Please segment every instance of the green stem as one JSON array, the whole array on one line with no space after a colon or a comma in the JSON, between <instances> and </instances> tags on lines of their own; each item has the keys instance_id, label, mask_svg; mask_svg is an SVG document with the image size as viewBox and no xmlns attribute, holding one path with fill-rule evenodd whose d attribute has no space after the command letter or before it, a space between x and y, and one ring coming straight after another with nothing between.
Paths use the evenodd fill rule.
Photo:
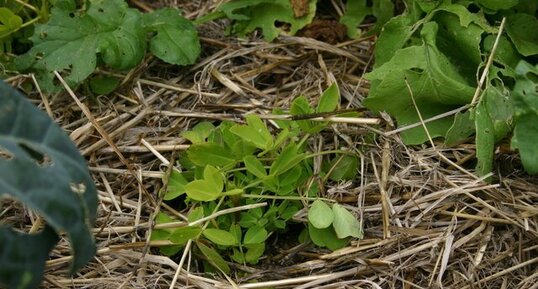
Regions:
<instances>
[{"instance_id":1,"label":"green stem","mask_svg":"<svg viewBox=\"0 0 538 289\"><path fill-rule=\"evenodd\" d=\"M297 201L306 200L312 201L319 200L323 200L329 202L338 202L335 200L325 198L313 197L290 196L276 196L268 195L248 194L243 194L242 197L249 198L259 198L263 199L282 200L299 200Z\"/></svg>"}]
</instances>

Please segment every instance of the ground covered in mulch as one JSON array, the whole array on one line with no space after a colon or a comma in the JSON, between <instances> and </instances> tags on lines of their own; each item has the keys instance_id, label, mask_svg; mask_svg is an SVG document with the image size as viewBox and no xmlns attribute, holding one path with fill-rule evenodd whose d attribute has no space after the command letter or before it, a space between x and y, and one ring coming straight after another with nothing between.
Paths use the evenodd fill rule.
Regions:
<instances>
[{"instance_id":1,"label":"ground covered in mulch","mask_svg":"<svg viewBox=\"0 0 538 289\"><path fill-rule=\"evenodd\" d=\"M360 168L352 181L329 184L322 196L337 200L355 213L364 226L364 237L335 252L318 248L312 244L299 244L294 234L271 239L268 252L257 266L230 263L233 273L227 278L217 274L206 274L194 255L188 258L181 270L177 270L181 255L173 257L161 256L154 244L147 241L156 211L164 211L172 215L185 213L159 199L166 160L183 153L190 143L179 135L202 120L220 121L226 119L241 122L245 113L270 114L273 108L287 109L294 98L302 94L315 104L321 92L334 82L338 84L342 98L341 109L361 109L369 84L362 77L372 63L372 50L376 38L351 40L339 39L342 35L312 35L335 44L301 36L282 36L272 43L266 43L258 34L246 39L225 36L226 22L218 21L199 26L203 52L196 66L183 68L167 65L150 56L136 69L120 76L123 80L121 88L109 96L89 97L82 88L75 92L107 134L104 139L67 93L44 96L35 93L30 96L68 132L86 158L99 192L98 219L94 231L99 252L93 261L73 278L67 276L69 265L69 243L63 239L54 250L47 266L43 288L168 288L175 281L175 288L521 288L538 288L538 179L524 174L516 155L500 149L495 153L496 167L490 183L473 175L475 148L472 141L453 147L444 147L442 142L417 146L404 146L397 133L390 133L396 128L390 117L363 112L362 117L381 119L380 125L333 122L310 146L315 150L340 148L356 152L360 159ZM193 19L216 7L213 1L169 1L130 1L141 9L178 5ZM29 76L21 75L8 80L15 87L32 80ZM34 216L26 213L29 228ZM134 170L127 170L125 162L130 164ZM97 73L111 74L104 70Z\"/></svg>"}]
</instances>

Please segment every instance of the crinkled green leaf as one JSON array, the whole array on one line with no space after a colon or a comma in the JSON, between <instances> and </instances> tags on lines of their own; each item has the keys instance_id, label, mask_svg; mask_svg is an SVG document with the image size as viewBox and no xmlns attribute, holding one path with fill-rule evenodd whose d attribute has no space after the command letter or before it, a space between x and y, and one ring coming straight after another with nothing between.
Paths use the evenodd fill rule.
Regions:
<instances>
[{"instance_id":1,"label":"crinkled green leaf","mask_svg":"<svg viewBox=\"0 0 538 289\"><path fill-rule=\"evenodd\" d=\"M482 100L484 103L494 127L494 140L497 142L505 138L512 129L513 116L514 112L512 98L508 89L504 87L498 78L488 82L482 96ZM497 86L494 82L500 82Z\"/></svg>"},{"instance_id":2,"label":"crinkled green leaf","mask_svg":"<svg viewBox=\"0 0 538 289\"><path fill-rule=\"evenodd\" d=\"M0 194L8 194L41 215L49 226L59 233L64 233L70 242L74 257L71 267L71 274L82 267L93 257L95 250L92 234L89 229L95 220L97 204L97 197L94 183L86 166L86 162L70 139L59 126L44 113L35 107L13 88L0 81ZM22 259L9 260L16 266L20 266L30 258L26 254L32 254L33 250L23 250L9 253L17 255ZM1 263L0 270L9 268L8 264ZM44 261L36 258L36 262ZM47 249L46 243L43 249Z\"/></svg>"},{"instance_id":3,"label":"crinkled green leaf","mask_svg":"<svg viewBox=\"0 0 538 289\"><path fill-rule=\"evenodd\" d=\"M128 8L126 1L120 0L113 0L103 1L93 0L88 2L88 10L84 12L77 12L74 1L58 0L51 13L50 21L36 26L34 35L30 38L34 45L29 52L19 57L16 62L20 70L29 70L38 73L38 78L47 82L43 83L45 89L52 90L53 71L59 71L70 84L79 84L84 80L95 70L98 58L110 67L121 70L130 69L140 62L144 56L146 48L146 40L139 10Z\"/></svg>"},{"instance_id":4,"label":"crinkled green leaf","mask_svg":"<svg viewBox=\"0 0 538 289\"><path fill-rule=\"evenodd\" d=\"M512 147L518 149L524 167L527 172L531 174L537 174L538 172L538 90L538 65L534 66L526 62L522 61L516 68L517 76L517 80L512 94L514 99L515 119L515 126L512 141Z\"/></svg>"},{"instance_id":5,"label":"crinkled green leaf","mask_svg":"<svg viewBox=\"0 0 538 289\"><path fill-rule=\"evenodd\" d=\"M364 102L365 106L375 111L386 111L395 117L398 121L398 125L402 126L419 122L419 118L412 100L413 96L421 115L425 119L450 110L460 105L468 103L472 98L475 88L467 83L467 80L460 75L450 61L436 47L435 37L437 33L438 24L432 22L425 24L421 32L423 40L423 45L409 47L398 50L393 58L367 75L372 82L369 96ZM450 117L427 123L426 125L432 137L444 136L453 122L453 117ZM428 139L423 127L419 126L402 133L402 139L408 144L420 144Z\"/></svg>"},{"instance_id":6,"label":"crinkled green leaf","mask_svg":"<svg viewBox=\"0 0 538 289\"><path fill-rule=\"evenodd\" d=\"M341 239L351 236L351 237L355 237L361 239L363 236L361 226L357 218L346 209L338 204L333 204L332 209L334 215L333 226L337 236Z\"/></svg>"},{"instance_id":7,"label":"crinkled green leaf","mask_svg":"<svg viewBox=\"0 0 538 289\"><path fill-rule=\"evenodd\" d=\"M187 151L187 155L192 162L198 166L205 167L206 165L210 165L214 166L221 167L227 166L235 163L235 159L231 156L230 157L230 152L221 146L215 143L202 143L191 145Z\"/></svg>"},{"instance_id":8,"label":"crinkled green leaf","mask_svg":"<svg viewBox=\"0 0 538 289\"><path fill-rule=\"evenodd\" d=\"M518 13L510 15L506 18L506 31L508 35L516 47L520 54L525 56L529 56L538 54L538 33L533 33L538 30L538 20L535 16L523 13Z\"/></svg>"},{"instance_id":9,"label":"crinkled green leaf","mask_svg":"<svg viewBox=\"0 0 538 289\"><path fill-rule=\"evenodd\" d=\"M164 8L143 15L144 28L157 34L150 39L150 51L156 56L167 63L179 65L186 65L193 64L196 60L201 52L201 48L196 28L191 22L180 15L181 11L171 8Z\"/></svg>"},{"instance_id":10,"label":"crinkled green leaf","mask_svg":"<svg viewBox=\"0 0 538 289\"><path fill-rule=\"evenodd\" d=\"M454 122L448 131L445 137L445 144L448 146L453 146L458 144L465 140L475 133L475 123L471 116L470 110L465 112L456 114Z\"/></svg>"},{"instance_id":11,"label":"crinkled green leaf","mask_svg":"<svg viewBox=\"0 0 538 289\"><path fill-rule=\"evenodd\" d=\"M389 21L385 25L382 32L376 41L375 58L374 68L376 68L387 62L395 55L396 51L402 48L413 34L414 23L413 18L408 15L400 15L394 17Z\"/></svg>"},{"instance_id":12,"label":"crinkled green leaf","mask_svg":"<svg viewBox=\"0 0 538 289\"><path fill-rule=\"evenodd\" d=\"M227 17L235 21L232 28L234 33L244 36L258 28L262 30L265 40L270 41L274 40L279 34L284 32L283 29L277 26L277 22L289 24L289 34L293 35L303 27L312 22L315 15L316 5L317 0L308 0L308 10L306 15L302 17L296 18L289 0L234 0L219 6L218 10L224 12Z\"/></svg>"},{"instance_id":13,"label":"crinkled green leaf","mask_svg":"<svg viewBox=\"0 0 538 289\"><path fill-rule=\"evenodd\" d=\"M484 102L481 102L476 108L474 115L476 130L476 153L477 161L476 171L479 176L483 176L491 172L493 164L493 157L495 137L494 136L494 127L488 111Z\"/></svg>"},{"instance_id":14,"label":"crinkled green leaf","mask_svg":"<svg viewBox=\"0 0 538 289\"><path fill-rule=\"evenodd\" d=\"M203 232L203 236L215 244L220 245L226 246L230 246L237 245L237 241L234 235L227 231L222 230L213 228L208 228L210 229L205 229Z\"/></svg>"},{"instance_id":15,"label":"crinkled green leaf","mask_svg":"<svg viewBox=\"0 0 538 289\"><path fill-rule=\"evenodd\" d=\"M476 3L481 6L490 10L496 11L499 10L503 10L508 9L518 4L519 0L476 0Z\"/></svg>"},{"instance_id":16,"label":"crinkled green leaf","mask_svg":"<svg viewBox=\"0 0 538 289\"><path fill-rule=\"evenodd\" d=\"M325 202L320 200L315 200L312 204L308 212L308 220L315 228L322 229L329 227L333 223L334 215L332 210Z\"/></svg>"},{"instance_id":17,"label":"crinkled green leaf","mask_svg":"<svg viewBox=\"0 0 538 289\"><path fill-rule=\"evenodd\" d=\"M508 66L515 68L518 62L520 61L521 57L512 42L505 36L501 36L497 45L494 57L496 61ZM487 35L483 41L484 51L489 55L493 46L495 42L496 35Z\"/></svg>"},{"instance_id":18,"label":"crinkled green leaf","mask_svg":"<svg viewBox=\"0 0 538 289\"><path fill-rule=\"evenodd\" d=\"M345 12L340 19L340 23L344 24L347 29L347 35L352 38L357 37L359 33L357 27L360 23L362 23L366 16L371 13L371 8L367 6L367 0L348 0L346 4L346 8Z\"/></svg>"}]
</instances>

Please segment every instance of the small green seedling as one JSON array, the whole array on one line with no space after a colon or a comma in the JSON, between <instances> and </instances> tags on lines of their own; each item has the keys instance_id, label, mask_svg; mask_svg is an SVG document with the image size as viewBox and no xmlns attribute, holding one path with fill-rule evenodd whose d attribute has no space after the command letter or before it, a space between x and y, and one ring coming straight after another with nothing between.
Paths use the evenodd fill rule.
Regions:
<instances>
[{"instance_id":1,"label":"small green seedling","mask_svg":"<svg viewBox=\"0 0 538 289\"><path fill-rule=\"evenodd\" d=\"M218 210L267 202L267 207L259 207L238 213L219 216L208 222L205 226L188 226L176 229L156 230L153 240L167 240L175 244L161 249L164 254L171 255L177 253L189 239L193 240L199 256L212 266L225 273L230 270L224 259L244 264L256 264L264 254L267 239L276 234L285 233L292 222L297 223L293 218L305 205L308 212L308 222L305 229L314 244L334 250L345 246L351 238L362 238L361 225L353 214L341 205L318 197L320 190L319 184L312 185L313 171L313 156L322 156L329 165L322 168L323 179L339 181L354 178L359 159L349 151L335 151L312 153L307 150L308 139L328 126L328 122L314 123L308 120L294 121L278 121L280 129L270 129L257 115L247 115L245 124L237 124L225 121L216 126L207 122L198 123L192 130L182 133L192 144L185 154L180 157L180 163L184 171L173 170L168 179L168 189L164 195L165 201L183 197L187 206L196 207L188 216L196 214L196 219L210 216ZM338 87L334 83L322 95L316 109L312 109L304 97L297 98L292 104L291 113L295 115L334 111L340 102ZM171 218L161 214L157 219L157 223L171 222Z\"/></svg>"}]
</instances>

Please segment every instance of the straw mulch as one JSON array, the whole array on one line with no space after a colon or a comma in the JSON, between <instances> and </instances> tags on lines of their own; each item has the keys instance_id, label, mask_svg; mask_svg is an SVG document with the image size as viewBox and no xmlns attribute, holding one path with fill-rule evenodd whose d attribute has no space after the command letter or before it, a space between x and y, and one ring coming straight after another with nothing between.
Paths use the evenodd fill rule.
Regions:
<instances>
[{"instance_id":1,"label":"straw mulch","mask_svg":"<svg viewBox=\"0 0 538 289\"><path fill-rule=\"evenodd\" d=\"M256 34L246 41L224 36L225 22L216 22L200 26L203 54L195 66L182 68L173 67L149 57L137 68L124 75L122 87L112 95L89 98L81 88L74 94L89 110L93 118L89 120L67 92L42 97L36 92L30 96L66 130L87 159L99 193L98 219L94 231L99 252L93 261L73 278L67 276L69 265L69 243L63 239L54 250L47 265L43 288L168 288L175 281L175 288L510 288L538 288L538 179L524 174L516 155L501 149L495 153L497 167L490 183L473 175L475 147L471 142L448 148L439 143L410 147L402 143L390 118L382 114L381 126L335 122L310 145L315 150L342 148L360 151L361 165L353 182L329 184L324 194L353 210L364 226L365 237L340 250L333 252L281 237L273 242L267 256L256 266L231 265L235 273L227 279L222 276L205 274L193 255L178 272L179 257L169 258L161 255L147 240L153 217L158 210L177 215L173 205L161 202L157 196L163 185L161 178L166 169L166 163L184 152L189 143L179 135L201 120L240 120L246 112L269 114L274 107L288 108L295 96L305 95L314 103L329 83L337 81L342 95L342 108L359 108L368 91L368 82L362 78L372 61L373 38L344 42L334 45L304 37L281 37L273 43L266 43ZM206 13L215 6L211 1L184 1L181 5L191 18ZM23 75L10 79L11 84L18 86L32 78ZM131 1L143 9L152 8L152 4ZM96 128L97 122L107 134L103 137ZM160 5L175 5L177 1L161 1ZM378 117L365 111L364 118Z\"/></svg>"}]
</instances>

